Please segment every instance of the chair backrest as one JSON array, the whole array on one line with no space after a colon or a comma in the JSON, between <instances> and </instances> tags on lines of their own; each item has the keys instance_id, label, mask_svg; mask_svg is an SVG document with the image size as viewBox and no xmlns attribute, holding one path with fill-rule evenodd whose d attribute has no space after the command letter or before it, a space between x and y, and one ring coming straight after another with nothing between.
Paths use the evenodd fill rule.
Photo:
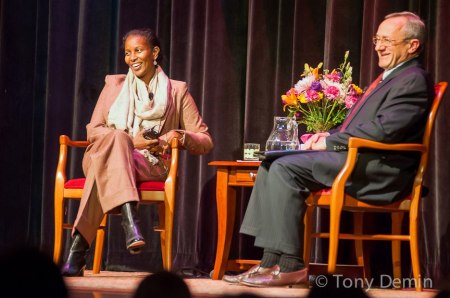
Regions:
<instances>
[{"instance_id":1,"label":"chair backrest","mask_svg":"<svg viewBox=\"0 0 450 298\"><path fill-rule=\"evenodd\" d=\"M438 110L447 87L448 83L446 82L440 82L435 85L435 96L429 113L424 132L423 139L423 145L425 146L426 150L422 155L414 183L412 197L414 198L416 194L420 195L420 193L416 193L416 191L421 190L422 183L424 174L427 167L429 156L429 152L430 142L432 135L433 128Z\"/></svg>"}]
</instances>

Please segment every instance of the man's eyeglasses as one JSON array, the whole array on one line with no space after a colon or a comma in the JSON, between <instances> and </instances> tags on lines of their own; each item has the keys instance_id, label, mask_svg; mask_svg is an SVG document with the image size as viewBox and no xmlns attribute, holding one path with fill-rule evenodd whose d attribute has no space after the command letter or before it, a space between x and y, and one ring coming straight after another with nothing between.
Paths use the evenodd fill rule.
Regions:
<instances>
[{"instance_id":1,"label":"man's eyeglasses","mask_svg":"<svg viewBox=\"0 0 450 298\"><path fill-rule=\"evenodd\" d=\"M399 40L396 44L396 40L391 39L383 37L376 37L376 36L372 38L374 46L375 45L379 44L382 45L387 46L387 47L396 45L402 42L409 40L409 38L408 38L401 40Z\"/></svg>"}]
</instances>

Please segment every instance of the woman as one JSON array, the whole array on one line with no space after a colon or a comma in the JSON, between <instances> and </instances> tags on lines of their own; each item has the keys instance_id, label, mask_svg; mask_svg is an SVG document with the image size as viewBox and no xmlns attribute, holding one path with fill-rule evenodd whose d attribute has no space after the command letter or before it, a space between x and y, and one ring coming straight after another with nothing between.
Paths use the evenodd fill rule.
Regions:
<instances>
[{"instance_id":1,"label":"woman","mask_svg":"<svg viewBox=\"0 0 450 298\"><path fill-rule=\"evenodd\" d=\"M159 40L151 29L129 31L123 38L125 62L129 67L128 75L108 75L87 129L87 139L91 143L86 150L83 160L83 168L86 178L83 194L72 234L73 241L68 258L62 269L63 276L82 276L85 268L87 250L95 237L96 231L105 213L122 213L122 224L126 238L126 246L130 253L135 254L146 244L138 226L137 205L139 198L135 182L144 180L165 181L167 168L159 154L165 151L173 138L179 139L183 147L193 154L206 154L214 147L207 126L202 120L194 101L188 90L185 82L170 80L158 65L162 58Z\"/></svg>"}]
</instances>

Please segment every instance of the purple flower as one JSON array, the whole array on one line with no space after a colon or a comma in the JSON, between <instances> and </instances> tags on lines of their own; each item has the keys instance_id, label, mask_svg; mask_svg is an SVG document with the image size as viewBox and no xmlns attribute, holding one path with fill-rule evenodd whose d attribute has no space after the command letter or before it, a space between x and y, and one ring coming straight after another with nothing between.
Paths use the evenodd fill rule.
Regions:
<instances>
[{"instance_id":1,"label":"purple flower","mask_svg":"<svg viewBox=\"0 0 450 298\"><path fill-rule=\"evenodd\" d=\"M311 89L315 91L317 91L317 92L322 90L322 87L319 81L315 81L311 84L310 89Z\"/></svg>"}]
</instances>

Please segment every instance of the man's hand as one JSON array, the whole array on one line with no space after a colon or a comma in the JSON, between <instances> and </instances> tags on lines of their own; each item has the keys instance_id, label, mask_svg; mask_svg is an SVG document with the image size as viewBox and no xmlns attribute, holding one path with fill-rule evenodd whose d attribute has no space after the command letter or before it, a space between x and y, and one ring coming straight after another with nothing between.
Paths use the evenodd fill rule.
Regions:
<instances>
[{"instance_id":1,"label":"man's hand","mask_svg":"<svg viewBox=\"0 0 450 298\"><path fill-rule=\"evenodd\" d=\"M327 138L330 134L327 132L323 132L325 133L317 133L310 137L308 141L303 145L303 149L306 150L326 150L326 136Z\"/></svg>"}]
</instances>

